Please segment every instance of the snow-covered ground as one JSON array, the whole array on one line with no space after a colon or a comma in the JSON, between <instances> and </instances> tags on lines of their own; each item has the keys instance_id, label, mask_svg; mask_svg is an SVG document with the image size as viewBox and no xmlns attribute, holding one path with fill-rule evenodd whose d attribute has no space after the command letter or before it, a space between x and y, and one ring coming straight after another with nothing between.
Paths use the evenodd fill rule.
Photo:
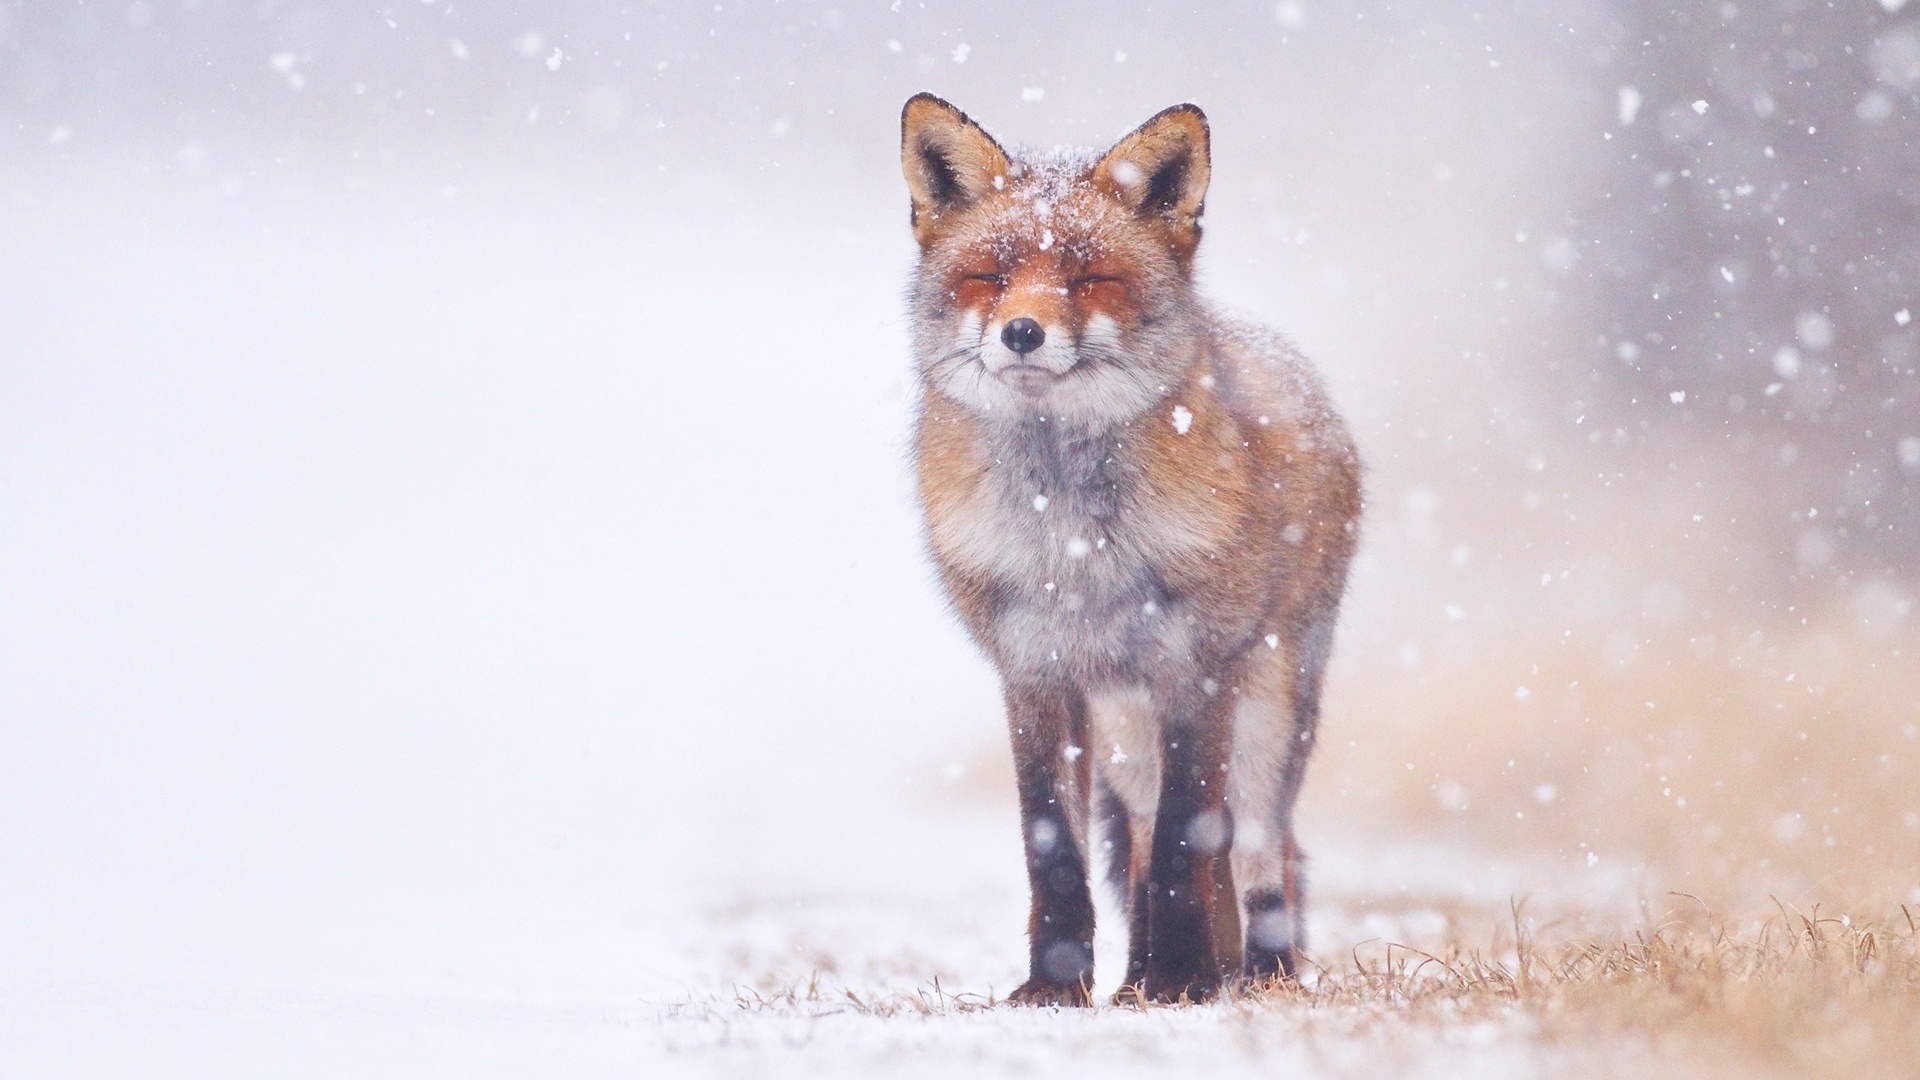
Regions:
<instances>
[{"instance_id":1,"label":"snow-covered ground","mask_svg":"<svg viewBox=\"0 0 1920 1080\"><path fill-rule=\"evenodd\" d=\"M916 807L882 797L878 805L817 807L726 845L724 868L655 862L622 885L480 882L462 892L441 881L379 895L344 883L220 890L102 884L109 895L38 897L7 911L7 975L0 982L0 1054L8 1076L291 1076L1016 1075L1082 1062L1119 1075L1151 1075L1171 1062L1230 1075L1352 1075L1356 1067L1407 1075L1533 1075L1549 1057L1529 1040L1525 1018L1379 1030L1362 1016L1224 1006L1143 1013L1104 1007L1092 1013L974 1007L1023 978L1024 884L1008 817L971 806ZM1317 862L1322 899L1312 919L1316 955L1335 965L1356 947L1376 962L1385 940L1437 950L1466 923L1476 934L1501 922L1509 898L1554 880L1539 867L1494 863L1457 850L1375 849L1351 837L1323 839ZM1125 946L1109 929L1100 940L1101 965L1111 984ZM861 844L834 843L832 832L859 832ZM636 849L626 857L648 864L663 853Z\"/></svg>"},{"instance_id":2,"label":"snow-covered ground","mask_svg":"<svg viewBox=\"0 0 1920 1080\"><path fill-rule=\"evenodd\" d=\"M218 189L76 167L17 178L1 225L0 322L6 333L0 440L0 1075L19 1076L1013 1075L1072 1059L1124 1076L1191 1059L1263 1074L1372 1070L1388 1044L1220 1009L1079 1015L946 1008L1006 991L1022 977L1025 896L1013 807L989 775L1003 741L993 676L950 622L921 558L902 451L910 404L899 293L909 253L901 207L739 212L756 193L713 186L696 208L597 202L561 185L469 174L457 194L395 168L371 183ZM1634 884L1365 834L1308 834L1316 868L1315 951L1336 961L1361 942L1434 940L1463 918L1477 935L1505 920L1510 897L1604 909L1632 904ZM1530 1051L1498 1029L1468 1026L1406 1037L1402 1065L1417 1073L1527 1071ZM1357 586L1357 634L1394 603L1376 571ZM1351 356L1326 358L1335 387L1365 386ZM1244 269L1217 275L1229 295L1258 292ZM1100 960L1111 983L1122 946L1107 933ZM1268 317L1314 305L1283 296ZM935 1016L901 1004L925 992Z\"/></svg>"}]
</instances>

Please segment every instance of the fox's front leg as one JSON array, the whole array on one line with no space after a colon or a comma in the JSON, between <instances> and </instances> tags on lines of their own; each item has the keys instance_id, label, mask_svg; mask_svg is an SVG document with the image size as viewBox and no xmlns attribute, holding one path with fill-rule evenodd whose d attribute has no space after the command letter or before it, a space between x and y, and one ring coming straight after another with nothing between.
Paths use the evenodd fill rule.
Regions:
<instances>
[{"instance_id":1,"label":"fox's front leg","mask_svg":"<svg viewBox=\"0 0 1920 1080\"><path fill-rule=\"evenodd\" d=\"M1175 698L1161 718L1162 754L1161 791L1155 821L1147 876L1146 961L1139 991L1150 1001L1211 1000L1229 971L1240 964L1238 902L1231 878L1230 855L1234 824L1226 800L1226 765L1231 744L1232 699L1224 686L1208 681L1209 693Z\"/></svg>"},{"instance_id":2,"label":"fox's front leg","mask_svg":"<svg viewBox=\"0 0 1920 1080\"><path fill-rule=\"evenodd\" d=\"M1089 1005L1093 971L1094 912L1088 876L1087 843L1090 761L1084 753L1087 723L1085 698L1078 690L1062 687L1008 687L1007 701L1017 773L1030 891L1030 977L1009 999L1020 1004Z\"/></svg>"}]
</instances>

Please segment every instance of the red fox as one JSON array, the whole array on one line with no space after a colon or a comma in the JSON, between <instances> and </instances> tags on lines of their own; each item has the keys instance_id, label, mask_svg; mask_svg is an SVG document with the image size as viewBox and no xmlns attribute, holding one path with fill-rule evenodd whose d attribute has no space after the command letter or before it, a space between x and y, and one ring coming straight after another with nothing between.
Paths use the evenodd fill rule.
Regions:
<instances>
[{"instance_id":1,"label":"red fox","mask_svg":"<svg viewBox=\"0 0 1920 1080\"><path fill-rule=\"evenodd\" d=\"M913 453L929 548L956 612L1000 673L1011 728L1031 896L1029 978L1010 997L1021 1004L1090 1004L1094 915L1089 879L1093 819L1130 924L1123 1001L1211 1000L1230 980L1292 978L1303 941L1303 858L1293 836L1293 809L1315 736L1322 682L1362 507L1359 457L1309 363L1279 336L1220 317L1196 295L1192 273L1210 172L1209 127L1199 108L1180 104L1157 114L1103 155L1074 151L1011 154L952 104L920 93L902 111L903 162L920 256L909 294L921 395Z\"/></svg>"}]
</instances>

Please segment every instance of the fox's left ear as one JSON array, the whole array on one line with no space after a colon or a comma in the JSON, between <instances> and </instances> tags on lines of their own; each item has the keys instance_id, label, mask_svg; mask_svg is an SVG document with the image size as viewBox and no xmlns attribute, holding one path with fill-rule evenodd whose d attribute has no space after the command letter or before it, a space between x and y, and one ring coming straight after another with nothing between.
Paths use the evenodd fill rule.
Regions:
<instances>
[{"instance_id":1,"label":"fox's left ear","mask_svg":"<svg viewBox=\"0 0 1920 1080\"><path fill-rule=\"evenodd\" d=\"M988 133L958 109L936 96L921 92L907 101L902 113L902 163L912 202L912 222L916 238L924 246L931 242L942 215L964 210L995 189L996 178L1004 186L1011 166L1006 153Z\"/></svg>"},{"instance_id":2,"label":"fox's left ear","mask_svg":"<svg viewBox=\"0 0 1920 1080\"><path fill-rule=\"evenodd\" d=\"M1172 228L1174 241L1190 254L1199 237L1198 223L1210 179L1210 140L1208 123L1201 109L1191 104L1180 104L1160 112L1125 137L1102 158L1094 170L1094 182L1141 215L1162 219Z\"/></svg>"}]
</instances>

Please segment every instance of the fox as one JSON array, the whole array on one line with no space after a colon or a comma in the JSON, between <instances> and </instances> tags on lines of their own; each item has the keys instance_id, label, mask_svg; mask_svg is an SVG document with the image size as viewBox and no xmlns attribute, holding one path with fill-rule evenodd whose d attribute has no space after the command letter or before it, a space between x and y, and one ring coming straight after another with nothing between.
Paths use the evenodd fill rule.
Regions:
<instances>
[{"instance_id":1,"label":"fox","mask_svg":"<svg viewBox=\"0 0 1920 1080\"><path fill-rule=\"evenodd\" d=\"M1117 1004L1205 1002L1229 987L1295 979L1305 943L1305 860L1294 834L1294 809L1316 736L1323 682L1363 506L1358 451L1317 372L1281 335L1223 316L1197 294L1194 269L1211 170L1209 122L1192 103L1162 110L1104 152L1008 150L953 104L921 92L901 112L902 159L918 256L907 292L918 401L911 452L926 545L954 613L999 673L1013 751L1030 900L1028 977L1008 1000L1037 1007L1092 1004L1094 911L1090 873L1095 839L1128 924L1128 957Z\"/></svg>"}]
</instances>

